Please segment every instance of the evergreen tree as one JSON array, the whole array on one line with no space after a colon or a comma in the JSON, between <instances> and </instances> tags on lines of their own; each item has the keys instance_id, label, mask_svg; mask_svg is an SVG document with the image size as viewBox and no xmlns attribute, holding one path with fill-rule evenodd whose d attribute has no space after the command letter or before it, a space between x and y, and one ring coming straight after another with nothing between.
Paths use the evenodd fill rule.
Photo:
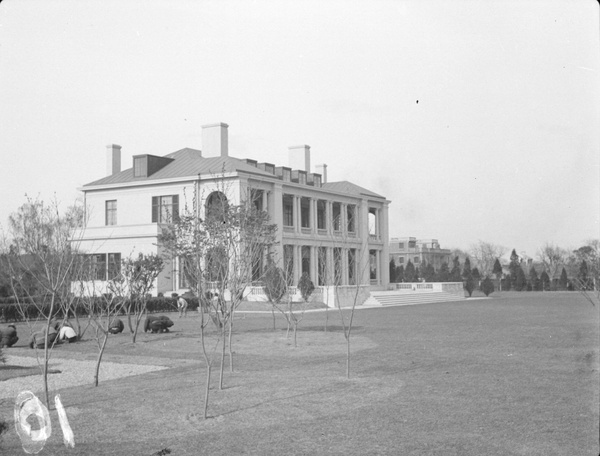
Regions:
<instances>
[{"instance_id":1,"label":"evergreen tree","mask_svg":"<svg viewBox=\"0 0 600 456\"><path fill-rule=\"evenodd\" d=\"M511 283L512 288L516 289L520 291L516 285L519 274L518 275L518 270L521 269L519 257L516 253L515 249L511 252L509 267Z\"/></svg>"},{"instance_id":2,"label":"evergreen tree","mask_svg":"<svg viewBox=\"0 0 600 456\"><path fill-rule=\"evenodd\" d=\"M482 292L487 296L493 292L494 290L494 285L492 281L489 276L485 276L487 277L483 280L481 287Z\"/></svg>"},{"instance_id":3,"label":"evergreen tree","mask_svg":"<svg viewBox=\"0 0 600 456\"><path fill-rule=\"evenodd\" d=\"M544 270L541 275L540 278L541 285L542 291L550 290L550 278L546 271Z\"/></svg>"},{"instance_id":4,"label":"evergreen tree","mask_svg":"<svg viewBox=\"0 0 600 456\"><path fill-rule=\"evenodd\" d=\"M501 264L498 258L497 257L493 267L493 274L495 275L498 282L499 289L501 292L502 288L502 283L503 269Z\"/></svg>"},{"instance_id":5,"label":"evergreen tree","mask_svg":"<svg viewBox=\"0 0 600 456\"><path fill-rule=\"evenodd\" d=\"M410 283L415 281L415 268L412 262L409 260L404 271L404 282Z\"/></svg>"},{"instance_id":6,"label":"evergreen tree","mask_svg":"<svg viewBox=\"0 0 600 456\"><path fill-rule=\"evenodd\" d=\"M414 282L419 282L421 278L421 274L418 266L417 268L416 266L415 271Z\"/></svg>"},{"instance_id":7,"label":"evergreen tree","mask_svg":"<svg viewBox=\"0 0 600 456\"><path fill-rule=\"evenodd\" d=\"M475 281L479 281L481 279L481 275L477 267L474 267L472 270L472 275L475 280Z\"/></svg>"},{"instance_id":8,"label":"evergreen tree","mask_svg":"<svg viewBox=\"0 0 600 456\"><path fill-rule=\"evenodd\" d=\"M438 272L437 273L437 281L440 282L448 282L449 280L449 267L447 263L443 262Z\"/></svg>"},{"instance_id":9,"label":"evergreen tree","mask_svg":"<svg viewBox=\"0 0 600 456\"><path fill-rule=\"evenodd\" d=\"M394 259L392 258L389 263L389 278L391 283L397 282L396 281L396 265Z\"/></svg>"},{"instance_id":10,"label":"evergreen tree","mask_svg":"<svg viewBox=\"0 0 600 456\"><path fill-rule=\"evenodd\" d=\"M424 278L426 282L434 282L436 274L433 265L429 262L424 269L423 274L423 278Z\"/></svg>"},{"instance_id":11,"label":"evergreen tree","mask_svg":"<svg viewBox=\"0 0 600 456\"><path fill-rule=\"evenodd\" d=\"M540 287L540 280L539 280L537 272L533 266L532 266L529 272L529 280L530 286L532 291L539 291Z\"/></svg>"},{"instance_id":12,"label":"evergreen tree","mask_svg":"<svg viewBox=\"0 0 600 456\"><path fill-rule=\"evenodd\" d=\"M527 280L524 272L522 268L519 266L516 270L515 290L517 291L521 291L526 290L527 286Z\"/></svg>"},{"instance_id":13,"label":"evergreen tree","mask_svg":"<svg viewBox=\"0 0 600 456\"><path fill-rule=\"evenodd\" d=\"M465 281L470 275L472 278L472 273L470 261L469 257L466 257L466 258L463 266L462 277Z\"/></svg>"},{"instance_id":14,"label":"evergreen tree","mask_svg":"<svg viewBox=\"0 0 600 456\"><path fill-rule=\"evenodd\" d=\"M396 283L400 283L404 281L404 267L403 265L399 265L396 269Z\"/></svg>"},{"instance_id":15,"label":"evergreen tree","mask_svg":"<svg viewBox=\"0 0 600 456\"><path fill-rule=\"evenodd\" d=\"M511 274L507 274L504 281L505 289L507 291L508 291L512 288L512 284L513 282Z\"/></svg>"},{"instance_id":16,"label":"evergreen tree","mask_svg":"<svg viewBox=\"0 0 600 456\"><path fill-rule=\"evenodd\" d=\"M562 290L566 290L568 286L568 277L565 269L563 266L559 282L559 288Z\"/></svg>"},{"instance_id":17,"label":"evergreen tree","mask_svg":"<svg viewBox=\"0 0 600 456\"><path fill-rule=\"evenodd\" d=\"M451 271L450 272L450 276L449 278L451 282L460 282L462 281L461 274L459 257L457 255L453 260L453 266Z\"/></svg>"}]
</instances>

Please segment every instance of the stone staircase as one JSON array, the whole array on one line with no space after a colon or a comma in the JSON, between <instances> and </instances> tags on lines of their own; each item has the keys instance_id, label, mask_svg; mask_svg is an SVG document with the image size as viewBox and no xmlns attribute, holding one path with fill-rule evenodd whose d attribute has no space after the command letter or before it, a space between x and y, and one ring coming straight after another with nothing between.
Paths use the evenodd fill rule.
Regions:
<instances>
[{"instance_id":1,"label":"stone staircase","mask_svg":"<svg viewBox=\"0 0 600 456\"><path fill-rule=\"evenodd\" d=\"M448 302L461 301L467 298L454 293L442 291L421 292L409 293L402 291L394 290L396 291L373 291L368 299L363 303L363 307L393 306L410 305L423 304L441 302Z\"/></svg>"}]
</instances>

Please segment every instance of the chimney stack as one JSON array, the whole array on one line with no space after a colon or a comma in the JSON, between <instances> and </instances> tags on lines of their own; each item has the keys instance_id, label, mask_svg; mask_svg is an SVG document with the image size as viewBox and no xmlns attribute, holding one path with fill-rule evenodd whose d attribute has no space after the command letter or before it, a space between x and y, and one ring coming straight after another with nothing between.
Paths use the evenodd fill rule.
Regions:
<instances>
[{"instance_id":1,"label":"chimney stack","mask_svg":"<svg viewBox=\"0 0 600 456\"><path fill-rule=\"evenodd\" d=\"M315 165L315 173L320 174L321 174L322 178L322 183L327 183L327 165L325 164L318 164L320 165Z\"/></svg>"},{"instance_id":2,"label":"chimney stack","mask_svg":"<svg viewBox=\"0 0 600 456\"><path fill-rule=\"evenodd\" d=\"M202 125L202 157L228 157L228 125L224 123L215 123L217 124Z\"/></svg>"},{"instance_id":3,"label":"chimney stack","mask_svg":"<svg viewBox=\"0 0 600 456\"><path fill-rule=\"evenodd\" d=\"M293 169L302 170L310 174L310 146L306 145L300 145L298 146L293 146L289 147L289 167Z\"/></svg>"},{"instance_id":4,"label":"chimney stack","mask_svg":"<svg viewBox=\"0 0 600 456\"><path fill-rule=\"evenodd\" d=\"M107 174L108 176L119 173L121 170L121 145L111 144L106 146L107 150L106 157L107 155Z\"/></svg>"}]
</instances>

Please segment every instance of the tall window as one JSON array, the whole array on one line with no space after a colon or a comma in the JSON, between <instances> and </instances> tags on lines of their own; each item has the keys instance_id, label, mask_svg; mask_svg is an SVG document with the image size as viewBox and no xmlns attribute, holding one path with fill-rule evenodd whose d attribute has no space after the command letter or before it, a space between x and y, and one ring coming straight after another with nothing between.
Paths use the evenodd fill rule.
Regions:
<instances>
[{"instance_id":1,"label":"tall window","mask_svg":"<svg viewBox=\"0 0 600 456\"><path fill-rule=\"evenodd\" d=\"M294 227L294 199L292 195L283 195L283 226Z\"/></svg>"},{"instance_id":2,"label":"tall window","mask_svg":"<svg viewBox=\"0 0 600 456\"><path fill-rule=\"evenodd\" d=\"M105 225L117 225L117 200L106 200L105 203Z\"/></svg>"},{"instance_id":3,"label":"tall window","mask_svg":"<svg viewBox=\"0 0 600 456\"><path fill-rule=\"evenodd\" d=\"M291 245L284 245L283 248L284 271L287 284L289 286L293 285L294 277L294 247Z\"/></svg>"},{"instance_id":4,"label":"tall window","mask_svg":"<svg viewBox=\"0 0 600 456\"><path fill-rule=\"evenodd\" d=\"M334 281L334 285L339 285L343 284L342 271L342 249L336 246L333 250L333 261L334 265L333 269L334 275L333 279Z\"/></svg>"},{"instance_id":5,"label":"tall window","mask_svg":"<svg viewBox=\"0 0 600 456\"><path fill-rule=\"evenodd\" d=\"M326 201L322 200L318 200L317 203L317 228L321 230L323 230L327 229L326 218Z\"/></svg>"},{"instance_id":6,"label":"tall window","mask_svg":"<svg viewBox=\"0 0 600 456\"><path fill-rule=\"evenodd\" d=\"M327 280L327 247L318 247L318 285L321 286L325 285Z\"/></svg>"},{"instance_id":7,"label":"tall window","mask_svg":"<svg viewBox=\"0 0 600 456\"><path fill-rule=\"evenodd\" d=\"M257 189L251 189L251 199L252 203L258 212L264 210L263 205L263 190Z\"/></svg>"},{"instance_id":8,"label":"tall window","mask_svg":"<svg viewBox=\"0 0 600 456\"><path fill-rule=\"evenodd\" d=\"M179 214L179 199L178 195L170 195L166 196L160 196L152 197L152 223L170 223L178 218Z\"/></svg>"},{"instance_id":9,"label":"tall window","mask_svg":"<svg viewBox=\"0 0 600 456\"><path fill-rule=\"evenodd\" d=\"M189 279L191 279L190 275L190 267L188 267L188 263L192 259L182 256L178 258L178 270L179 284L179 288L190 288L196 285Z\"/></svg>"},{"instance_id":10,"label":"tall window","mask_svg":"<svg viewBox=\"0 0 600 456\"><path fill-rule=\"evenodd\" d=\"M310 278L311 272L310 268L311 258L311 250L310 246L302 246L301 250L302 256L302 262L301 266L302 268L302 274L307 274Z\"/></svg>"},{"instance_id":11,"label":"tall window","mask_svg":"<svg viewBox=\"0 0 600 456\"><path fill-rule=\"evenodd\" d=\"M341 204L335 201L332 205L332 216L333 228L336 232L341 230Z\"/></svg>"},{"instance_id":12,"label":"tall window","mask_svg":"<svg viewBox=\"0 0 600 456\"><path fill-rule=\"evenodd\" d=\"M108 274L107 276L108 280L113 280L119 276L121 272L121 253L108 253L108 263L107 268Z\"/></svg>"},{"instance_id":13,"label":"tall window","mask_svg":"<svg viewBox=\"0 0 600 456\"><path fill-rule=\"evenodd\" d=\"M302 199L301 197L301 227L304 228L310 228L311 224L310 217L310 204L311 200L312 199L303 197Z\"/></svg>"},{"instance_id":14,"label":"tall window","mask_svg":"<svg viewBox=\"0 0 600 456\"><path fill-rule=\"evenodd\" d=\"M356 263L356 249L348 249L348 285L356 285L356 270L357 266Z\"/></svg>"},{"instance_id":15,"label":"tall window","mask_svg":"<svg viewBox=\"0 0 600 456\"><path fill-rule=\"evenodd\" d=\"M206 215L206 219L214 219L222 221L224 220L229 208L229 204L226 196L221 192L217 191L211 193L206 200L206 206L205 211Z\"/></svg>"},{"instance_id":16,"label":"tall window","mask_svg":"<svg viewBox=\"0 0 600 456\"><path fill-rule=\"evenodd\" d=\"M356 231L356 227L355 220L356 209L355 205L347 205L347 230L349 233L353 233Z\"/></svg>"},{"instance_id":17,"label":"tall window","mask_svg":"<svg viewBox=\"0 0 600 456\"><path fill-rule=\"evenodd\" d=\"M372 280L376 280L377 278L377 251L375 250L371 250L369 251L370 273L370 279Z\"/></svg>"}]
</instances>

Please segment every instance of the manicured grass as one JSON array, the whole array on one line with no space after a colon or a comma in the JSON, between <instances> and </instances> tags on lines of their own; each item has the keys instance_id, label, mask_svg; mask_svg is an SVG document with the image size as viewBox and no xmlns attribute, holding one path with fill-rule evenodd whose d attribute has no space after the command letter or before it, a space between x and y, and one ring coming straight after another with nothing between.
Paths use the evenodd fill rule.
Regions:
<instances>
[{"instance_id":1,"label":"manicured grass","mask_svg":"<svg viewBox=\"0 0 600 456\"><path fill-rule=\"evenodd\" d=\"M226 372L224 391L218 391L218 369L214 370L208 421L201 418L205 369L199 352L197 313L176 322L172 333L160 335L142 334L134 347L126 334L112 338L107 349L106 361L148 364L169 363L171 369L99 383L98 389L87 385L59 391L75 435L76 447L70 451L64 447L56 413L52 411L53 433L41 455L148 455L167 447L176 455L289 454L412 455L597 455L599 430L598 359L599 333L598 311L576 293L494 293L492 299L360 310L356 315L352 341L351 379L345 379L345 342L336 312L329 312L328 332L324 333L325 312L307 313L300 326L297 349L285 338L284 321L278 317L278 330L273 333L271 314L249 314L235 320L235 373ZM53 356L92 360L96 352L93 340L59 347ZM1 454L23 454L16 434L12 429L0 443ZM12 421L12 400L0 400L0 419ZM28 349L18 348L13 352L22 356Z\"/></svg>"}]
</instances>

